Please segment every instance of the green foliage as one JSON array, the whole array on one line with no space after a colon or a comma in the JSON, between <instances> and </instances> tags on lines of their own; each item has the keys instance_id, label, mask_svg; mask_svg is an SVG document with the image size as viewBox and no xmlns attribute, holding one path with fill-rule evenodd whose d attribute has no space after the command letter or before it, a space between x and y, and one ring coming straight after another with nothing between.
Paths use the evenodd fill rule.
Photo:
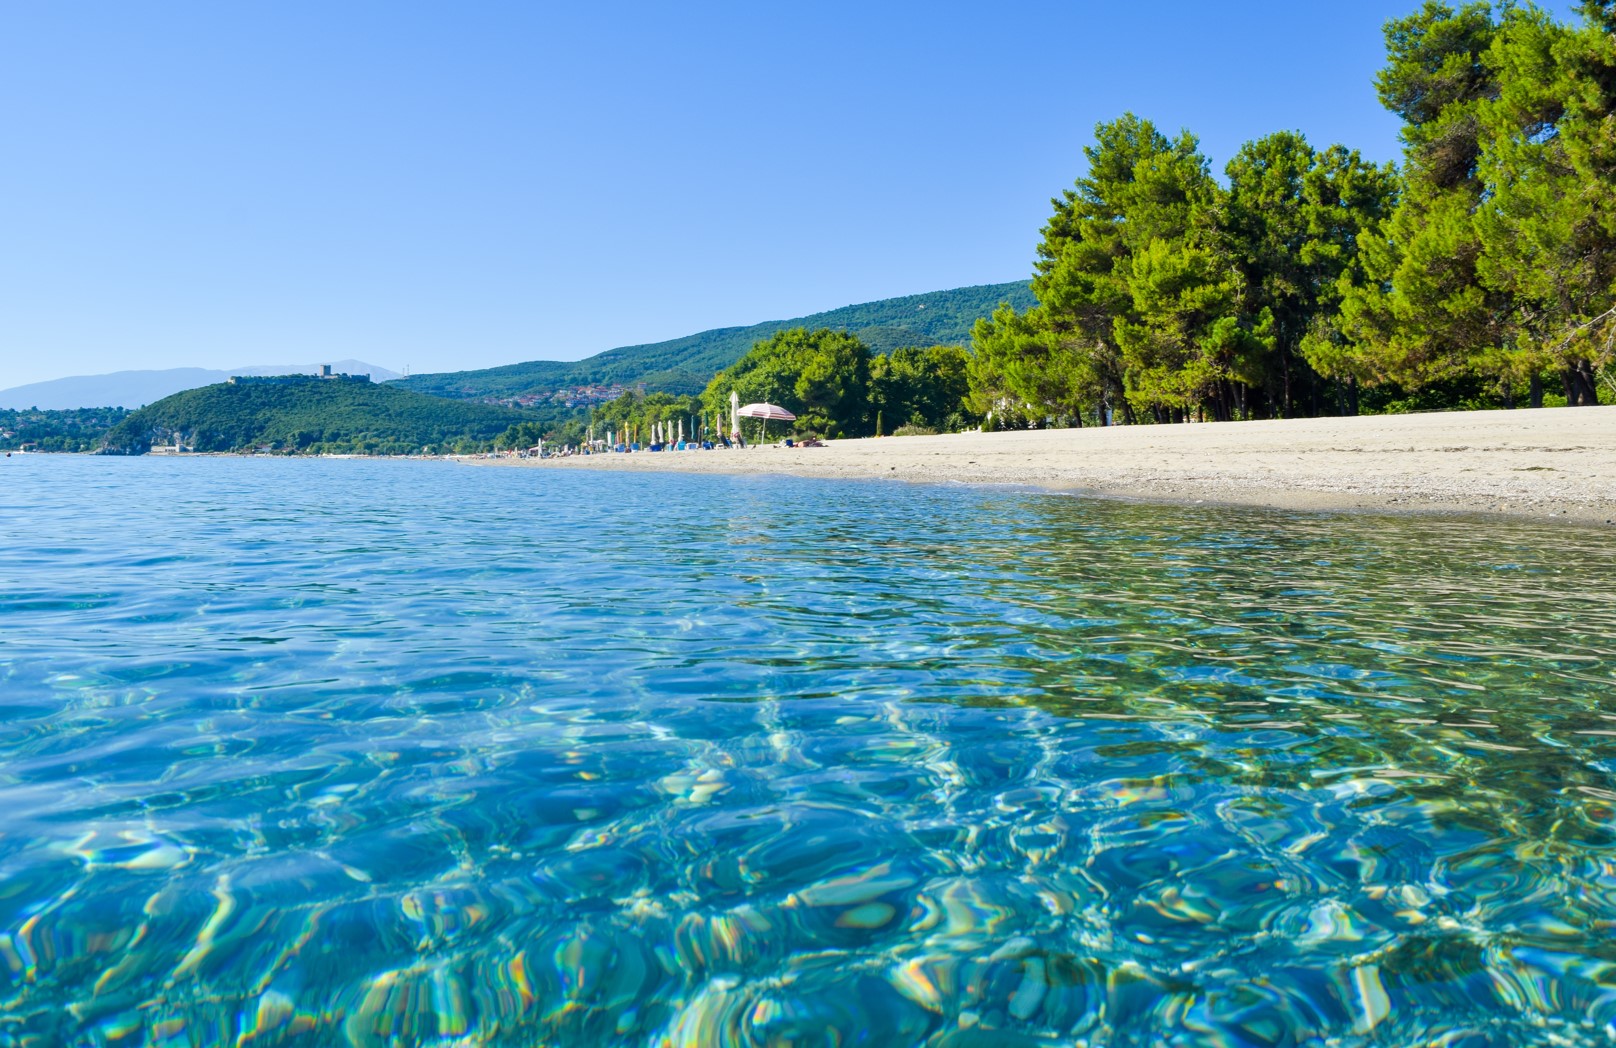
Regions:
<instances>
[{"instance_id":1,"label":"green foliage","mask_svg":"<svg viewBox=\"0 0 1616 1048\"><path fill-rule=\"evenodd\" d=\"M1109 418L1118 406L1124 419L1238 418L1343 411L1512 404L1523 385L1540 404L1544 376L1559 372L1568 404L1596 403L1616 360L1616 2L1593 0L1580 6L1582 25L1563 25L1534 7L1476 1L1457 7L1431 0L1416 12L1386 24L1387 63L1375 82L1383 103L1405 121L1403 169L1373 166L1342 145L1316 151L1296 132L1280 132L1246 144L1227 167L1228 188L1215 184L1191 134L1170 138L1132 113L1097 128L1086 175L1056 201L1036 257L1036 308L999 310L974 328L970 402L996 426Z\"/></svg>"},{"instance_id":2,"label":"green foliage","mask_svg":"<svg viewBox=\"0 0 1616 1048\"><path fill-rule=\"evenodd\" d=\"M971 406L998 426L1013 418L1015 425L1046 417L1081 422L1084 404L1096 403L1095 415L1104 419L1116 403L1130 413L1122 354L1115 334L1118 322L1133 319L1134 302L1129 280L1134 250L1157 235L1181 235L1183 231L1165 228L1183 205L1163 183L1196 164L1193 139L1172 143L1149 122L1130 114L1096 128L1096 143L1084 149L1090 171L1058 199L1039 245L1033 289L1041 305L1032 310L1001 309L974 327Z\"/></svg>"},{"instance_id":3,"label":"green foliage","mask_svg":"<svg viewBox=\"0 0 1616 1048\"><path fill-rule=\"evenodd\" d=\"M547 436L550 428L541 423L533 421L527 421L514 424L498 435L493 442L493 448L498 451L513 450L524 450L539 445Z\"/></svg>"},{"instance_id":4,"label":"green foliage","mask_svg":"<svg viewBox=\"0 0 1616 1048\"><path fill-rule=\"evenodd\" d=\"M870 405L883 424L890 426L922 426L933 430L962 428L967 412L965 402L969 392L970 355L960 346L935 346L931 347L902 347L885 356L874 356L870 362Z\"/></svg>"},{"instance_id":5,"label":"green foliage","mask_svg":"<svg viewBox=\"0 0 1616 1048\"><path fill-rule=\"evenodd\" d=\"M0 410L0 451L14 451L28 445L40 451L57 452L82 452L94 450L100 446L107 432L123 420L131 412L121 407L54 410L27 409L17 410Z\"/></svg>"},{"instance_id":6,"label":"green foliage","mask_svg":"<svg viewBox=\"0 0 1616 1048\"><path fill-rule=\"evenodd\" d=\"M1025 312L1001 310L974 328L973 407L978 411L1080 423L1090 404L1096 421L1108 420L1118 406L1130 421L1136 408L1164 419L1207 408L1219 419L1246 408L1245 389L1264 380L1264 359L1275 343L1275 310L1248 294L1268 255L1283 255L1283 245L1265 244L1268 201L1249 177L1238 209L1229 207L1191 133L1169 139L1150 122L1130 114L1096 128L1096 142L1085 150L1090 172L1059 200L1044 232L1033 286L1041 305ZM1281 141L1272 152L1284 157L1289 146L1295 198L1313 154L1302 144ZM1230 212L1245 221L1249 245L1227 227ZM1245 168L1255 172L1269 157L1253 149ZM1289 284L1277 277L1265 289L1277 300Z\"/></svg>"},{"instance_id":7,"label":"green foliage","mask_svg":"<svg viewBox=\"0 0 1616 1048\"><path fill-rule=\"evenodd\" d=\"M1034 302L1026 281L955 289L853 305L801 318L707 331L666 342L617 348L576 362L538 361L476 371L413 376L395 383L419 392L464 399L505 398L596 384L644 385L650 390L686 395L700 393L716 372L733 364L757 342L791 328L828 329L854 334L875 352L887 352L900 347L963 343L975 321L1006 300L1024 309Z\"/></svg>"},{"instance_id":8,"label":"green foliage","mask_svg":"<svg viewBox=\"0 0 1616 1048\"><path fill-rule=\"evenodd\" d=\"M1560 371L1571 403L1594 403L1599 396L1597 372L1615 361L1616 316L1611 313L1616 291L1616 40L1598 18L1609 6L1585 5L1591 21L1578 29L1558 24L1536 9L1507 10L1490 47L1486 63L1496 82L1496 95L1479 106L1480 145L1476 176L1484 188L1473 219L1479 251L1475 267L1482 286L1509 301L1515 339L1483 357L1479 368L1510 383L1546 365Z\"/></svg>"},{"instance_id":9,"label":"green foliage","mask_svg":"<svg viewBox=\"0 0 1616 1048\"><path fill-rule=\"evenodd\" d=\"M1357 264L1359 236L1385 218L1396 201L1396 171L1365 163L1358 153L1337 145L1316 152L1299 133L1279 132L1245 145L1226 168L1230 183L1220 224L1226 243L1244 279L1243 326L1254 334L1264 329L1270 342L1248 360L1248 376L1258 409L1285 416L1321 412L1332 398L1342 407L1340 380L1354 382L1356 377L1340 349L1346 343L1334 322L1341 296L1339 282Z\"/></svg>"},{"instance_id":10,"label":"green foliage","mask_svg":"<svg viewBox=\"0 0 1616 1048\"><path fill-rule=\"evenodd\" d=\"M738 363L715 377L701 399L706 412L727 428L732 390L742 403L765 402L783 406L798 416L793 430L827 436L862 436L911 426L932 430L965 428L976 418L965 403L969 388L970 355L960 346L899 347L889 355L875 355L856 337L825 328L811 332L800 328L781 332L755 345Z\"/></svg>"},{"instance_id":11,"label":"green foliage","mask_svg":"<svg viewBox=\"0 0 1616 1048\"><path fill-rule=\"evenodd\" d=\"M1430 1L1419 13L1387 25L1388 63L1378 82L1384 102L1406 120L1403 200L1376 236L1364 238L1361 282L1344 280L1341 330L1350 338L1352 363L1371 378L1413 389L1476 375L1495 385L1506 404L1523 383L1536 393L1545 371L1559 371L1569 404L1598 402L1598 371L1613 360L1616 287L1616 77L1616 44L1602 21L1608 5L1583 5L1584 25L1564 26L1535 8L1473 2L1458 8Z\"/></svg>"},{"instance_id":12,"label":"green foliage","mask_svg":"<svg viewBox=\"0 0 1616 1048\"><path fill-rule=\"evenodd\" d=\"M1242 288L1236 271L1212 249L1177 241L1152 240L1132 260L1130 285L1137 319L1119 318L1115 330L1129 379L1129 399L1139 408L1183 411L1211 401L1224 416L1226 386L1231 379L1249 379L1240 366L1259 339L1241 329L1235 313Z\"/></svg>"},{"instance_id":13,"label":"green foliage","mask_svg":"<svg viewBox=\"0 0 1616 1048\"><path fill-rule=\"evenodd\" d=\"M975 352L967 373L970 385L969 408L982 417L997 419L996 429L1012 417L1011 428L1021 428L1045 417L1081 421L1082 403L1103 387L1097 375L1097 354L1091 351L1092 345L1075 336L1057 334L1049 320L1049 310L1042 306L1020 313L1007 304L977 323L972 335Z\"/></svg>"},{"instance_id":14,"label":"green foliage","mask_svg":"<svg viewBox=\"0 0 1616 1048\"><path fill-rule=\"evenodd\" d=\"M653 429L660 423L676 435L682 422L686 438L700 438L716 424L714 415L704 412L702 400L695 396L677 396L663 391L642 395L631 391L614 401L596 408L590 415L596 439L604 439L608 431L614 434L619 442L650 442Z\"/></svg>"},{"instance_id":15,"label":"green foliage","mask_svg":"<svg viewBox=\"0 0 1616 1048\"><path fill-rule=\"evenodd\" d=\"M786 408L797 416L796 429L827 436L864 435L873 430L873 416L870 409L870 350L857 337L826 328L811 332L801 327L775 333L771 338L757 343L740 360L714 377L701 398L706 412L728 420L732 390L742 403L767 402Z\"/></svg>"},{"instance_id":16,"label":"green foliage","mask_svg":"<svg viewBox=\"0 0 1616 1048\"><path fill-rule=\"evenodd\" d=\"M1363 237L1363 279L1343 286L1342 329L1353 345L1356 365L1369 381L1413 388L1463 375L1475 355L1510 338L1508 301L1480 285L1476 263L1480 251L1471 217L1484 189L1475 174L1479 152L1479 109L1497 87L1484 59L1495 35L1489 5L1481 1L1456 9L1432 0L1416 14L1386 24L1388 63L1375 82L1384 104L1404 119L1405 162L1400 204L1379 229Z\"/></svg>"},{"instance_id":17,"label":"green foliage","mask_svg":"<svg viewBox=\"0 0 1616 1048\"><path fill-rule=\"evenodd\" d=\"M501 408L421 395L398 387L359 381L330 381L309 377L289 381L223 383L180 392L129 414L107 433L106 449L116 453L143 454L154 444L166 444L176 439L200 453L265 448L292 453L342 453L403 454L421 451L424 446L469 451L481 450L514 423L532 419L530 415Z\"/></svg>"}]
</instances>

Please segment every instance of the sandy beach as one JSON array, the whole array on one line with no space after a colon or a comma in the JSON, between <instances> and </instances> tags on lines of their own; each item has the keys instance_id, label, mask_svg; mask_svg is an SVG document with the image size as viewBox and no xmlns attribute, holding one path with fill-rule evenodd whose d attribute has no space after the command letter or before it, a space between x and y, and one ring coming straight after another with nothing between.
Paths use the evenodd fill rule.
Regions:
<instances>
[{"instance_id":1,"label":"sandy beach","mask_svg":"<svg viewBox=\"0 0 1616 1048\"><path fill-rule=\"evenodd\" d=\"M700 472L1026 486L1114 497L1302 509L1480 513L1551 519L1604 526L1616 520L1616 405L1591 408L1466 412L899 437L833 441L821 448L752 447L732 450L595 455L539 460L482 460L521 468Z\"/></svg>"}]
</instances>

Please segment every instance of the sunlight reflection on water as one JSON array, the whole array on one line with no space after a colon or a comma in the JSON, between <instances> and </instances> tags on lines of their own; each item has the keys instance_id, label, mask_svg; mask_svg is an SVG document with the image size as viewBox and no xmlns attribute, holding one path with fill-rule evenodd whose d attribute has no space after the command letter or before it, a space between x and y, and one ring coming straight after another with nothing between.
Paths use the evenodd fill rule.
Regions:
<instances>
[{"instance_id":1,"label":"sunlight reflection on water","mask_svg":"<svg viewBox=\"0 0 1616 1048\"><path fill-rule=\"evenodd\" d=\"M1616 1031L1616 705L1616 544L1597 531L1437 519L1307 516L1092 502L1046 495L769 479L600 475L367 461L105 460L40 456L7 461L0 516L0 1044L1115 1045L1419 1044L1456 1046L1606 1043Z\"/></svg>"}]
</instances>

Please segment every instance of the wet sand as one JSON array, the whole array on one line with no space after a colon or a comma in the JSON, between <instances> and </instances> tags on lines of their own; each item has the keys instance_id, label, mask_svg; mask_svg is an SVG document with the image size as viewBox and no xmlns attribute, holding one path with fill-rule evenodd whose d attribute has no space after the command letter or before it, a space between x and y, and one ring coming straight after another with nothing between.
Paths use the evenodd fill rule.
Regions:
<instances>
[{"instance_id":1,"label":"wet sand","mask_svg":"<svg viewBox=\"0 0 1616 1048\"><path fill-rule=\"evenodd\" d=\"M812 477L1025 486L1147 500L1218 503L1306 510L1416 511L1499 514L1604 525L1616 520L1616 405L1593 408L1521 410L962 434L833 441L823 448L754 447L731 450L597 455L539 460L482 460L490 464L532 468L797 475Z\"/></svg>"}]
</instances>

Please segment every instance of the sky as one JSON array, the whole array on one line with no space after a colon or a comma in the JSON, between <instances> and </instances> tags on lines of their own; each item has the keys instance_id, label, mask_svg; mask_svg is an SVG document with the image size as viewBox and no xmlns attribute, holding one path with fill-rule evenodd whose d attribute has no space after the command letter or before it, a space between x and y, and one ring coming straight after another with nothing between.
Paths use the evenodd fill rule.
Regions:
<instances>
[{"instance_id":1,"label":"sky","mask_svg":"<svg viewBox=\"0 0 1616 1048\"><path fill-rule=\"evenodd\" d=\"M1378 105L1371 82L1384 57L1381 24L1416 8L1416 0L1317 0L965 3L599 3L370 1L0 3L0 386L125 369L318 362L351 357L411 374L585 356L611 347L796 316L885 297L1025 278L1052 198L1079 176L1095 124L1133 110L1170 132L1188 127L1219 170L1243 142L1281 128L1303 131L1316 146L1340 141L1381 162L1398 158L1397 121Z\"/></svg>"}]
</instances>

